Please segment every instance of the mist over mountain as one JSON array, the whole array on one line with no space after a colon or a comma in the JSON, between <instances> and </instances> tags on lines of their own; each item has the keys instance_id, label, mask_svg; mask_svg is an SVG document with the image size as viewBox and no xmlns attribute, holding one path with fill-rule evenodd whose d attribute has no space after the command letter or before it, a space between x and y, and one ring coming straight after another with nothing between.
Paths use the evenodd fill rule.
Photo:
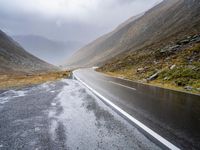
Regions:
<instances>
[{"instance_id":1,"label":"mist over mountain","mask_svg":"<svg viewBox=\"0 0 200 150\"><path fill-rule=\"evenodd\" d=\"M30 53L50 63L55 65L59 65L63 63L66 59L68 57L77 49L82 45L81 42L75 41L65 41L67 42L61 41L57 41L49 39L48 38L36 35L18 35L12 37L18 42Z\"/></svg>"},{"instance_id":2,"label":"mist over mountain","mask_svg":"<svg viewBox=\"0 0 200 150\"><path fill-rule=\"evenodd\" d=\"M3 31L0 30L0 70L0 74L24 73L39 72L49 71L58 70L58 68L50 64L49 64L42 60L34 56L26 51L16 42L10 37L6 35Z\"/></svg>"},{"instance_id":3,"label":"mist over mountain","mask_svg":"<svg viewBox=\"0 0 200 150\"><path fill-rule=\"evenodd\" d=\"M118 24L122 22L132 16L145 11L151 8L156 3L162 0L108 0L104 1L100 0L38 0L5 0L7 1L0 0L0 28L10 35L38 35L59 41L80 41L86 44L103 34L104 34L112 30Z\"/></svg>"},{"instance_id":4,"label":"mist over mountain","mask_svg":"<svg viewBox=\"0 0 200 150\"><path fill-rule=\"evenodd\" d=\"M65 67L90 67L96 65L101 65L110 59L116 56L125 52L135 51L141 49L147 48L156 50L158 47L162 47L168 42L175 40L180 39L189 34L194 34L200 32L200 5L198 0L165 0L159 4L148 11L142 16L135 20L127 21L129 23L126 23L112 32L105 35L99 38L86 46L82 48L74 54L71 58L67 60Z\"/></svg>"}]
</instances>

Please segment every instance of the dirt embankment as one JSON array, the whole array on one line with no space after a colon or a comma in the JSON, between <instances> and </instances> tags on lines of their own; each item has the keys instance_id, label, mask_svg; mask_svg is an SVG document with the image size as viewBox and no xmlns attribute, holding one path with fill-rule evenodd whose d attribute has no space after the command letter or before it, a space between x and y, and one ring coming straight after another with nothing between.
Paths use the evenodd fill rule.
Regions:
<instances>
[{"instance_id":1,"label":"dirt embankment","mask_svg":"<svg viewBox=\"0 0 200 150\"><path fill-rule=\"evenodd\" d=\"M54 81L60 79L69 77L70 73L70 71L61 71L57 72L53 72L43 73L25 74L11 74L13 73L7 74L1 74L0 77L0 90L12 88L17 88L27 86L36 85L34 84L39 84L50 81Z\"/></svg>"}]
</instances>

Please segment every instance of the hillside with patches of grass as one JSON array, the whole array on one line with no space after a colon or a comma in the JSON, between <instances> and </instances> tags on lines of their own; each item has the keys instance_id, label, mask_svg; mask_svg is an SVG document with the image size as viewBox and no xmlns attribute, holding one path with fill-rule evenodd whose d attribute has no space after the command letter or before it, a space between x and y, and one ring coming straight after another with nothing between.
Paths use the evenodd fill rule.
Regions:
<instances>
[{"instance_id":1,"label":"hillside with patches of grass","mask_svg":"<svg viewBox=\"0 0 200 150\"><path fill-rule=\"evenodd\" d=\"M200 94L200 34L196 34L194 35L189 35L182 39L167 44L163 48L153 49L149 50L148 48L121 55L111 60L99 69L97 70L114 76L116 76L129 79L135 81L154 85L163 87L186 91Z\"/></svg>"}]
</instances>

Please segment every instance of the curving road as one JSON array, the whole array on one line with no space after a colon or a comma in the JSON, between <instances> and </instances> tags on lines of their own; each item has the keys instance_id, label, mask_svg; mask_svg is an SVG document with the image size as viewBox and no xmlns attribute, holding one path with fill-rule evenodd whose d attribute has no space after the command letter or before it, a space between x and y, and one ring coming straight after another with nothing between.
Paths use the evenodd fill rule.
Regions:
<instances>
[{"instance_id":1,"label":"curving road","mask_svg":"<svg viewBox=\"0 0 200 150\"><path fill-rule=\"evenodd\" d=\"M73 150L77 149L82 150L127 150L131 149L140 150L151 150L149 149L157 150L162 149L150 140L141 132L122 117L105 104L78 81L70 79L64 79L59 81L47 83L39 85L16 90L0 91L0 150Z\"/></svg>"},{"instance_id":2,"label":"curving road","mask_svg":"<svg viewBox=\"0 0 200 150\"><path fill-rule=\"evenodd\" d=\"M135 118L160 135L169 141L173 144L182 149L200 149L200 96L169 90L151 86L146 85L125 80L118 78L114 78L95 71L92 69L80 69L73 72L74 76L85 84L90 88L94 90L101 96L105 98L124 111Z\"/></svg>"}]
</instances>

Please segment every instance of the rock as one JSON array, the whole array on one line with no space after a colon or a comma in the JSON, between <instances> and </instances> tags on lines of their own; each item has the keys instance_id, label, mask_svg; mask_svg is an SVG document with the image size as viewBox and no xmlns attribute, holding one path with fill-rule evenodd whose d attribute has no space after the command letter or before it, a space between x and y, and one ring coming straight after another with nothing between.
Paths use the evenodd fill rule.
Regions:
<instances>
[{"instance_id":1,"label":"rock","mask_svg":"<svg viewBox=\"0 0 200 150\"><path fill-rule=\"evenodd\" d=\"M186 39L179 42L181 44L188 44L190 41L190 39Z\"/></svg>"},{"instance_id":2,"label":"rock","mask_svg":"<svg viewBox=\"0 0 200 150\"><path fill-rule=\"evenodd\" d=\"M143 83L147 83L149 81L147 79L143 79L142 82Z\"/></svg>"},{"instance_id":3,"label":"rock","mask_svg":"<svg viewBox=\"0 0 200 150\"><path fill-rule=\"evenodd\" d=\"M124 76L118 76L118 78L122 79L126 79L125 78Z\"/></svg>"},{"instance_id":4,"label":"rock","mask_svg":"<svg viewBox=\"0 0 200 150\"><path fill-rule=\"evenodd\" d=\"M170 69L171 70L175 69L176 65L175 64L171 66Z\"/></svg>"},{"instance_id":5,"label":"rock","mask_svg":"<svg viewBox=\"0 0 200 150\"><path fill-rule=\"evenodd\" d=\"M146 70L143 68L138 68L137 71L139 73L144 72Z\"/></svg>"},{"instance_id":6,"label":"rock","mask_svg":"<svg viewBox=\"0 0 200 150\"><path fill-rule=\"evenodd\" d=\"M167 46L165 47L159 51L161 52L159 53L165 53L169 51L169 47Z\"/></svg>"},{"instance_id":7,"label":"rock","mask_svg":"<svg viewBox=\"0 0 200 150\"><path fill-rule=\"evenodd\" d=\"M189 91L191 91L193 88L190 86L186 86L183 88Z\"/></svg>"},{"instance_id":8,"label":"rock","mask_svg":"<svg viewBox=\"0 0 200 150\"><path fill-rule=\"evenodd\" d=\"M200 37L195 41L199 43L200 41Z\"/></svg>"},{"instance_id":9,"label":"rock","mask_svg":"<svg viewBox=\"0 0 200 150\"><path fill-rule=\"evenodd\" d=\"M164 80L169 80L169 77L165 77Z\"/></svg>"},{"instance_id":10,"label":"rock","mask_svg":"<svg viewBox=\"0 0 200 150\"><path fill-rule=\"evenodd\" d=\"M179 47L180 49L180 45L175 45L170 47L171 51L176 51Z\"/></svg>"},{"instance_id":11,"label":"rock","mask_svg":"<svg viewBox=\"0 0 200 150\"><path fill-rule=\"evenodd\" d=\"M200 35L196 34L198 35L194 35L191 40L191 42L195 42L193 41L198 42L200 41Z\"/></svg>"},{"instance_id":12,"label":"rock","mask_svg":"<svg viewBox=\"0 0 200 150\"><path fill-rule=\"evenodd\" d=\"M154 74L148 78L146 79L149 81L155 80L158 76L159 74L159 72L158 72Z\"/></svg>"},{"instance_id":13,"label":"rock","mask_svg":"<svg viewBox=\"0 0 200 150\"><path fill-rule=\"evenodd\" d=\"M154 63L155 65L159 63L160 62L158 62L154 60Z\"/></svg>"},{"instance_id":14,"label":"rock","mask_svg":"<svg viewBox=\"0 0 200 150\"><path fill-rule=\"evenodd\" d=\"M180 47L180 45L175 45L173 46L167 46L160 50L161 54L162 53L172 52L178 50Z\"/></svg>"}]
</instances>

